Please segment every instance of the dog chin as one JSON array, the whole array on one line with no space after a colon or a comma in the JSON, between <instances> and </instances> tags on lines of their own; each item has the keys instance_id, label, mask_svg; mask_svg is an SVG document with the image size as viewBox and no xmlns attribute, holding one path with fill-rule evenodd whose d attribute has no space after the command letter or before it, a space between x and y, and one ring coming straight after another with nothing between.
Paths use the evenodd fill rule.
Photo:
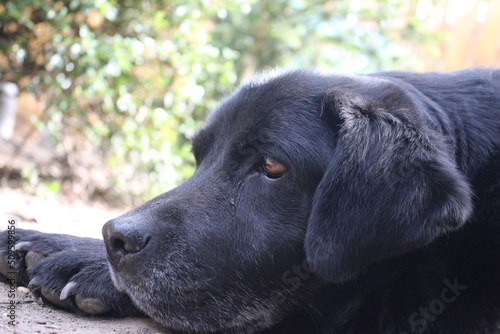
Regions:
<instances>
[{"instance_id":1,"label":"dog chin","mask_svg":"<svg viewBox=\"0 0 500 334\"><path fill-rule=\"evenodd\" d=\"M165 312L160 312L151 304L148 303L140 306L141 309L159 323L175 333L200 333L251 334L256 333L269 328L280 321L283 318L267 310L244 310L235 318L230 320L218 319L203 319L191 314L180 315L170 314L165 314Z\"/></svg>"},{"instance_id":2,"label":"dog chin","mask_svg":"<svg viewBox=\"0 0 500 334\"><path fill-rule=\"evenodd\" d=\"M127 279L110 265L109 269L112 281L117 290L123 293L127 293L132 299L135 305L146 314L170 330L176 333L213 333L236 334L250 334L258 332L271 327L282 319L284 315L283 305L275 305L270 301L256 299L250 303L251 305L241 309L235 299L234 307L228 307L238 315L230 314L224 314L223 310L219 309L215 311L208 309L204 311L195 311L194 309L192 314L188 312L179 312L180 308L176 308L174 304L182 305L187 300L182 300L182 292L177 290L177 296L167 296L145 289L138 289L136 284L127 283ZM166 304L171 304L171 307L166 307L165 302L165 297L172 300ZM216 316L213 315L220 312L218 321ZM161 300L157 300L155 296L159 297L161 295ZM231 300L226 302L231 304ZM219 307L217 304L213 307Z\"/></svg>"}]
</instances>

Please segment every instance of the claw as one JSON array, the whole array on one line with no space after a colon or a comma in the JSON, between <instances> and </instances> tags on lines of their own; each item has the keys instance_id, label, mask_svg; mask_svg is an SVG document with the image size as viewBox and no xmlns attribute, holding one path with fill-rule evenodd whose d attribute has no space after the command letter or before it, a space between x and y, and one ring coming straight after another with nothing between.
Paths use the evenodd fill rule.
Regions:
<instances>
[{"instance_id":1,"label":"claw","mask_svg":"<svg viewBox=\"0 0 500 334\"><path fill-rule=\"evenodd\" d=\"M61 290L60 297L58 297L62 300L66 299L71 295L73 295L76 290L76 289L78 286L79 285L75 282L71 281L72 282L67 283L63 289Z\"/></svg>"},{"instance_id":2,"label":"claw","mask_svg":"<svg viewBox=\"0 0 500 334\"><path fill-rule=\"evenodd\" d=\"M14 247L14 250L18 251L22 251L27 252L31 246L32 244L32 242L28 241L22 241L17 243L16 243Z\"/></svg>"}]
</instances>

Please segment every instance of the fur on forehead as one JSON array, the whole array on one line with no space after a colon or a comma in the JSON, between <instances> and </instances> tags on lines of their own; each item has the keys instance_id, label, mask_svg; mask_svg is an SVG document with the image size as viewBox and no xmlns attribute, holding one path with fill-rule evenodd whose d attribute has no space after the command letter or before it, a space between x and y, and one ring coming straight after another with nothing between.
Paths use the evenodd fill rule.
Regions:
<instances>
[{"instance_id":1,"label":"fur on forehead","mask_svg":"<svg viewBox=\"0 0 500 334\"><path fill-rule=\"evenodd\" d=\"M297 85L303 85L314 86L314 82L321 82L328 77L332 77L332 74L323 72L317 69L286 70L278 68L274 68L257 73L254 77L242 81L239 87L242 89L254 89L271 83L275 81ZM306 80L305 77L313 77L315 80Z\"/></svg>"}]
</instances>

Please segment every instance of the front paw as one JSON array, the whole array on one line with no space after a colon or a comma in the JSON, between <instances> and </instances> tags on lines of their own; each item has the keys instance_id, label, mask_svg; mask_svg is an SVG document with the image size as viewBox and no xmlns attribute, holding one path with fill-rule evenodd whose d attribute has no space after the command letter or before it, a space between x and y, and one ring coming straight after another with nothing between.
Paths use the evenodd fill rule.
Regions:
<instances>
[{"instance_id":1,"label":"front paw","mask_svg":"<svg viewBox=\"0 0 500 334\"><path fill-rule=\"evenodd\" d=\"M26 269L32 266L51 255L59 253L64 249L71 248L79 238L75 237L57 234L48 234L37 231L18 229L17 230L0 232L0 274L14 281L19 285L27 286L29 279Z\"/></svg>"},{"instance_id":2,"label":"front paw","mask_svg":"<svg viewBox=\"0 0 500 334\"><path fill-rule=\"evenodd\" d=\"M104 244L101 240L77 237L60 234L50 234L34 231L19 229L10 238L7 231L0 233L0 273L11 280L14 276L17 284L28 286L39 302L48 302L77 313L94 314L112 313L118 315L140 315L127 295L117 291L112 282L108 267Z\"/></svg>"},{"instance_id":3,"label":"front paw","mask_svg":"<svg viewBox=\"0 0 500 334\"><path fill-rule=\"evenodd\" d=\"M113 285L106 260L93 257L71 250L65 251L41 261L27 270L30 278L29 288L35 296L66 309L72 310L76 313L93 314L101 314L110 313L123 316L141 315L127 295L119 292Z\"/></svg>"}]
</instances>

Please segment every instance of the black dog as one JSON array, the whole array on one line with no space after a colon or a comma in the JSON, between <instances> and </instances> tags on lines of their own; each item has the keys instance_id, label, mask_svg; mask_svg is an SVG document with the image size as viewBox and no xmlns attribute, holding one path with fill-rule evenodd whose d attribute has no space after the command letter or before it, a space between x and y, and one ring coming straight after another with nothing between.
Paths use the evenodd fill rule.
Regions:
<instances>
[{"instance_id":1,"label":"black dog","mask_svg":"<svg viewBox=\"0 0 500 334\"><path fill-rule=\"evenodd\" d=\"M143 312L171 330L192 333L399 333L500 333L500 70L470 70L447 74L381 73L363 76L340 76L308 71L265 75L240 87L219 106L192 142L198 167L193 176L180 186L105 224L103 231L105 246L96 240L22 230L1 233L4 242L2 274L17 271L17 283L28 284L36 295L65 308L84 313L129 315Z\"/></svg>"}]
</instances>

